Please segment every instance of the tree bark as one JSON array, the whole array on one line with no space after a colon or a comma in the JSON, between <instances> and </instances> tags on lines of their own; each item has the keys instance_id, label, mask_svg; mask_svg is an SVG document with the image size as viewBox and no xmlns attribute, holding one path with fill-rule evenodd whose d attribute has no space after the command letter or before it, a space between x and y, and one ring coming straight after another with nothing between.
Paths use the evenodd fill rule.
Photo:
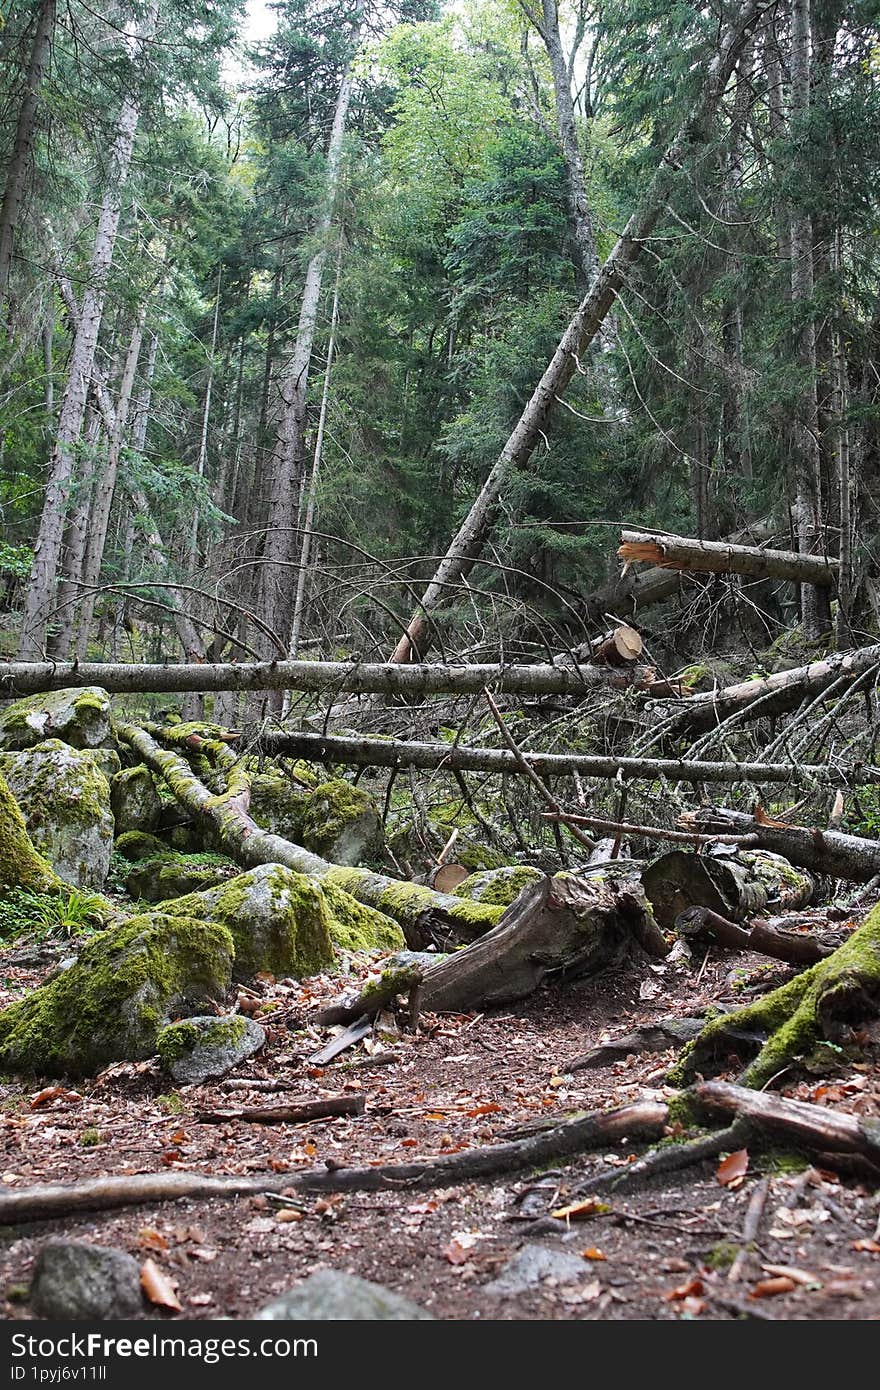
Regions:
<instances>
[{"instance_id":1,"label":"tree bark","mask_svg":"<svg viewBox=\"0 0 880 1390\"><path fill-rule=\"evenodd\" d=\"M677 170L724 92L749 31L759 13L759 0L745 0L719 43L690 116L664 154L644 199L632 216L578 308L534 392L472 506L439 565L391 658L396 663L422 659L430 646L431 617L474 567L495 517L503 487L511 471L525 466L589 344L594 340L662 212Z\"/></svg>"},{"instance_id":2,"label":"tree bark","mask_svg":"<svg viewBox=\"0 0 880 1390\"><path fill-rule=\"evenodd\" d=\"M688 813L679 819L679 824L703 833L710 833L716 830L753 835L760 846L814 873L860 882L871 881L880 871L880 842L836 831L769 824L744 813L724 808L706 807L695 813Z\"/></svg>"},{"instance_id":3,"label":"tree bark","mask_svg":"<svg viewBox=\"0 0 880 1390\"><path fill-rule=\"evenodd\" d=\"M575 774L607 780L636 778L729 784L741 782L800 785L821 782L831 786L880 785L880 768L855 766L839 768L823 765L748 763L679 759L659 759L573 754L522 752L522 758L541 776L569 776ZM265 729L259 733L259 750L270 755L282 754L312 762L353 766L436 769L514 774L520 769L514 754L505 749L313 733L294 730Z\"/></svg>"},{"instance_id":4,"label":"tree bark","mask_svg":"<svg viewBox=\"0 0 880 1390\"><path fill-rule=\"evenodd\" d=\"M787 861L778 862L775 855L757 850L740 851L722 856L676 850L660 856L642 871L641 882L661 926L671 930L680 914L694 908L707 908L722 917L738 922L763 911L771 903L776 910L798 909L808 905L816 887L808 874L795 872Z\"/></svg>"},{"instance_id":5,"label":"tree bark","mask_svg":"<svg viewBox=\"0 0 880 1390\"><path fill-rule=\"evenodd\" d=\"M103 312L105 296L122 206L122 194L129 172L139 114L139 98L132 92L123 99L118 119L116 136L109 160L109 172L101 206L88 275L73 346L55 442L49 464L49 474L28 589L26 595L18 653L21 659L39 658L45 647L47 625L52 607L76 445L81 431ZM142 43L152 38L158 15L158 0L154 0L138 34Z\"/></svg>"},{"instance_id":6,"label":"tree bark","mask_svg":"<svg viewBox=\"0 0 880 1390\"><path fill-rule=\"evenodd\" d=\"M632 531L623 531L618 556L627 563L646 562L662 568L690 572L743 574L758 579L780 578L827 587L834 585L839 572L838 562L822 556L700 540L671 535Z\"/></svg>"},{"instance_id":7,"label":"tree bark","mask_svg":"<svg viewBox=\"0 0 880 1390\"><path fill-rule=\"evenodd\" d=\"M56 11L56 0L41 0L36 20L33 43L24 92L20 106L11 158L7 167L2 206L0 210L0 306L7 296L14 248L14 240L20 218L26 178L34 143L39 95L50 54Z\"/></svg>"}]
</instances>

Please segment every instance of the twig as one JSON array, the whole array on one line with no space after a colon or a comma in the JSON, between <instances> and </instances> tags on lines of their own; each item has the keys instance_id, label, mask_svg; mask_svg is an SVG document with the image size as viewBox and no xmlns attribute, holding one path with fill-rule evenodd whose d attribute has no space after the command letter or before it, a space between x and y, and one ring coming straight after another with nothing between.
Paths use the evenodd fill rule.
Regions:
<instances>
[{"instance_id":1,"label":"twig","mask_svg":"<svg viewBox=\"0 0 880 1390\"><path fill-rule=\"evenodd\" d=\"M742 1245L728 1271L727 1278L729 1282L737 1282L741 1276L750 1252L750 1248L757 1238L770 1187L770 1178L764 1178L757 1185L750 1199L744 1220L741 1241Z\"/></svg>"},{"instance_id":2,"label":"twig","mask_svg":"<svg viewBox=\"0 0 880 1390\"><path fill-rule=\"evenodd\" d=\"M541 813L544 819L561 822L570 827L582 824L614 837L629 835L695 845L712 843L725 844L734 844L744 847L758 845L758 837L753 834L732 834L722 833L715 835L612 821L601 818L557 811Z\"/></svg>"}]
</instances>

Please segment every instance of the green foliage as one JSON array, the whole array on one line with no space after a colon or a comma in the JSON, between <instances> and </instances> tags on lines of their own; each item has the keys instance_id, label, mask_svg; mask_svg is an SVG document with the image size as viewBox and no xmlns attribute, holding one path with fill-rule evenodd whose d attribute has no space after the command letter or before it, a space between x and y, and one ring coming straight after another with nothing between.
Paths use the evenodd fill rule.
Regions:
<instances>
[{"instance_id":1,"label":"green foliage","mask_svg":"<svg viewBox=\"0 0 880 1390\"><path fill-rule=\"evenodd\" d=\"M0 901L0 939L7 940L26 935L37 941L83 937L105 927L114 913L111 904L101 895L73 888L52 892L40 893L27 889L15 888L6 891Z\"/></svg>"}]
</instances>

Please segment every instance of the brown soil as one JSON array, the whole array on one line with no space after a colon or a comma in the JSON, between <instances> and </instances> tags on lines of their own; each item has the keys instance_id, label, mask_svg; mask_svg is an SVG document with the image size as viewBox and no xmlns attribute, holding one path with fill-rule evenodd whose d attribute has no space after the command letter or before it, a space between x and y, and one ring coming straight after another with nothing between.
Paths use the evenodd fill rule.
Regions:
<instances>
[{"instance_id":1,"label":"brown soil","mask_svg":"<svg viewBox=\"0 0 880 1390\"><path fill-rule=\"evenodd\" d=\"M30 1319L27 1290L35 1257L46 1237L64 1235L150 1257L176 1282L185 1318L245 1318L319 1266L348 1270L407 1294L442 1319L871 1319L880 1316L880 1238L876 1182L810 1167L797 1154L754 1152L740 1184L721 1185L716 1161L603 1200L609 1208L571 1224L548 1214L574 1200L585 1177L625 1167L636 1153L625 1144L610 1152L586 1156L555 1171L436 1190L300 1198L284 1219L266 1198L169 1203L0 1229L0 1294L5 1318ZM119 1066L73 1088L8 1080L0 1088L3 1142L0 1181L7 1186L167 1169L275 1174L315 1165L402 1161L492 1142L526 1122L670 1095L663 1083L673 1052L637 1055L603 1068L565 1074L565 1063L592 1045L664 1016L692 1014L714 1003L733 1005L789 977L789 970L757 957L715 952L693 964L639 965L574 984L549 986L520 1006L490 1015L426 1015L418 1033L370 1041L317 1070L306 1059L331 1035L308 1021L340 989L339 977L260 984L256 993L271 1036L265 1053L240 1067L235 1079L284 1081L290 1090L236 1089L224 1083L175 1091L154 1062ZM880 1028L860 1032L861 1061L848 1061L834 1078L782 1078L781 1091L844 1111L880 1116ZM367 1098L364 1116L294 1126L195 1122L198 1110L316 1097L358 1091ZM524 1242L537 1241L583 1257L583 1279L498 1298L484 1288ZM771 1181L758 1239L737 1281L728 1278L749 1200L762 1174ZM0 1004L40 982L41 975L7 966L0 954ZM763 1293L768 1278L787 1291ZM355 958L354 971L365 973L368 962Z\"/></svg>"}]
</instances>

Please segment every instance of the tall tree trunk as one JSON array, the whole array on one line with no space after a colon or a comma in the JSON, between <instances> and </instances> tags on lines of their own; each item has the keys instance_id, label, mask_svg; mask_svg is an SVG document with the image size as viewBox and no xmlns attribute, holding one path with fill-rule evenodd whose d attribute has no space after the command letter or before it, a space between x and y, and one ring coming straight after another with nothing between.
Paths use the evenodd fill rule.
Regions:
<instances>
[{"instance_id":1,"label":"tall tree trunk","mask_svg":"<svg viewBox=\"0 0 880 1390\"><path fill-rule=\"evenodd\" d=\"M457 588L476 563L496 514L500 496L509 474L515 469L524 467L585 351L600 330L632 265L637 261L666 203L676 171L722 96L758 10L758 0L745 0L719 43L690 116L665 153L642 202L634 212L576 312L532 396L423 595L420 604L390 660L406 662L429 649L432 614Z\"/></svg>"},{"instance_id":2,"label":"tall tree trunk","mask_svg":"<svg viewBox=\"0 0 880 1390\"><path fill-rule=\"evenodd\" d=\"M271 484L258 613L265 624L276 634L289 629L294 574L291 562L298 549L295 532L300 480L303 465L308 383L329 233L334 213L340 177L342 149L353 84L350 64L343 76L337 97L327 154L326 183L323 206L316 229L319 249L308 264L293 357L280 386L282 406L270 472ZM275 646L261 632L257 638L262 654L272 656Z\"/></svg>"},{"instance_id":3,"label":"tall tree trunk","mask_svg":"<svg viewBox=\"0 0 880 1390\"><path fill-rule=\"evenodd\" d=\"M76 604L88 542L95 477L99 469L101 417L97 409L89 405L87 410L84 434L85 447L79 469L78 493L67 530L64 547L63 576L58 598L59 627L51 646L52 654L64 660L69 655L70 635L76 623Z\"/></svg>"},{"instance_id":4,"label":"tall tree trunk","mask_svg":"<svg viewBox=\"0 0 880 1390\"><path fill-rule=\"evenodd\" d=\"M814 309L813 234L811 217L802 204L792 208L790 229L792 308L800 320L795 354L805 383L794 414L794 474L795 522L799 549L804 553L814 554L823 552L821 465L817 375L816 330ZM811 83L810 0L791 0L791 138L794 151L805 138L804 121L809 112ZM822 635L830 626L830 608L827 595L807 584L801 591L801 615L805 635L811 639Z\"/></svg>"},{"instance_id":5,"label":"tall tree trunk","mask_svg":"<svg viewBox=\"0 0 880 1390\"><path fill-rule=\"evenodd\" d=\"M96 586L99 581L121 453L125 435L144 329L146 305L140 307L133 326L123 368L116 408L115 424L110 440L105 464L96 481L87 548L82 570L82 582L85 588L79 607L74 649L76 659L84 659L97 597ZM67 646L63 650L59 639L59 654L66 655L74 635L72 630L65 632Z\"/></svg>"},{"instance_id":6,"label":"tall tree trunk","mask_svg":"<svg viewBox=\"0 0 880 1390\"><path fill-rule=\"evenodd\" d=\"M105 296L122 206L122 194L128 176L139 114L139 100L131 93L122 102L90 264L88 278L74 340L56 438L50 461L45 497L25 604L18 652L21 658L38 657L44 649L47 625L52 607L76 446L81 430L103 312ZM158 0L154 2L140 30L141 42L151 39L158 16Z\"/></svg>"},{"instance_id":7,"label":"tall tree trunk","mask_svg":"<svg viewBox=\"0 0 880 1390\"><path fill-rule=\"evenodd\" d=\"M204 478L207 460L210 413L215 371L215 357L218 338L222 265L218 269L215 299L208 378L206 387L197 464L197 473L200 483ZM197 558L200 515L198 498L197 497L192 524L192 530L189 549L193 560Z\"/></svg>"},{"instance_id":8,"label":"tall tree trunk","mask_svg":"<svg viewBox=\"0 0 880 1390\"><path fill-rule=\"evenodd\" d=\"M49 57L56 13L56 0L41 0L36 22L34 38L24 92L19 112L12 154L7 168L2 206L0 210L0 306L6 298L13 256L14 238L19 222L27 172L33 150L39 94Z\"/></svg>"}]
</instances>

